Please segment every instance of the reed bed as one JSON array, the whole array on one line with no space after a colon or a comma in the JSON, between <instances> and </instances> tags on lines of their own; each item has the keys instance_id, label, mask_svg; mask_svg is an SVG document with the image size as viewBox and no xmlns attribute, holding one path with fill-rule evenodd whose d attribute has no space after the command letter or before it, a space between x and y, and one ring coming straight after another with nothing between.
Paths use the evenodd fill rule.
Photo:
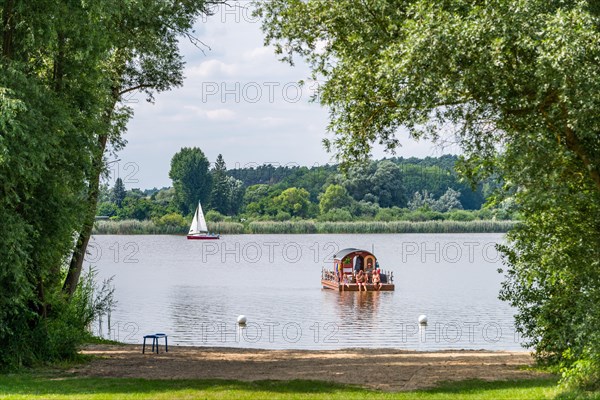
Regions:
<instances>
[{"instance_id":1,"label":"reed bed","mask_svg":"<svg viewBox=\"0 0 600 400\"><path fill-rule=\"evenodd\" d=\"M314 221L306 220L308 221L257 221L251 222L248 226L249 233L260 234L308 234L317 233L317 227Z\"/></svg>"},{"instance_id":2,"label":"reed bed","mask_svg":"<svg viewBox=\"0 0 600 400\"><path fill-rule=\"evenodd\" d=\"M215 233L224 234L241 234L245 233L245 228L243 224L235 222L222 221L220 222L208 222L207 224L210 231Z\"/></svg>"},{"instance_id":3,"label":"reed bed","mask_svg":"<svg viewBox=\"0 0 600 400\"><path fill-rule=\"evenodd\" d=\"M399 221L392 221L388 222L380 221L331 222L320 222L316 224L318 233L362 233L366 234L371 233L503 233L508 231L519 223L516 221L450 221L446 220L444 221L425 221L421 222Z\"/></svg>"},{"instance_id":4,"label":"reed bed","mask_svg":"<svg viewBox=\"0 0 600 400\"><path fill-rule=\"evenodd\" d=\"M160 226L149 220L124 220L122 221L96 221L94 225L93 234L128 235L159 234L183 234L187 233L188 227L167 225Z\"/></svg>"},{"instance_id":5,"label":"reed bed","mask_svg":"<svg viewBox=\"0 0 600 400\"><path fill-rule=\"evenodd\" d=\"M208 227L211 232L223 234L310 234L319 233L336 234L357 233L361 234L378 233L504 233L517 225L519 221L498 221L488 220L466 221L425 221L421 222L401 221L363 221L341 222L317 222L310 220L304 221L254 221L249 223L247 227L240 223L227 221L221 222L209 222ZM94 227L93 234L131 235L136 234L187 234L188 226L157 225L152 221L125 220L123 221L96 221Z\"/></svg>"},{"instance_id":6,"label":"reed bed","mask_svg":"<svg viewBox=\"0 0 600 400\"><path fill-rule=\"evenodd\" d=\"M121 221L96 221L92 233L99 235L103 234L122 235L164 234L169 235L180 235L187 234L189 227L187 226L160 225L150 220L138 221L140 220L125 220ZM208 222L208 227L211 232L226 234L239 234L244 233L245 229L243 224L234 222Z\"/></svg>"}]
</instances>

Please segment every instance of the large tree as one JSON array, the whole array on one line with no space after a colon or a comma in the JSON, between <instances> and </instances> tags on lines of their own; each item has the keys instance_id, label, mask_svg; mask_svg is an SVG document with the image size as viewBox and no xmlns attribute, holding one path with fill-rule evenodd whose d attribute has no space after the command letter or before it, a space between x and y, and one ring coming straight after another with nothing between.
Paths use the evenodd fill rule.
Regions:
<instances>
[{"instance_id":1,"label":"large tree","mask_svg":"<svg viewBox=\"0 0 600 400\"><path fill-rule=\"evenodd\" d=\"M108 128L101 116L108 103L101 89L105 82L105 77L99 66L103 64L106 54L105 36L102 28L92 23L99 16L100 10L77 2L45 2L34 7L25 1L11 0L0 3L1 26L0 87L0 266L0 338L4 348L0 355L0 367L62 356L74 350L73 339L80 327L74 315L60 314L63 305L60 294L63 262L72 250L74 233L80 226L87 210L82 200L93 165L94 133Z\"/></svg>"},{"instance_id":2,"label":"large tree","mask_svg":"<svg viewBox=\"0 0 600 400\"><path fill-rule=\"evenodd\" d=\"M288 62L299 56L307 60L316 78L324 81L318 99L330 109L332 138L325 143L345 162L365 158L375 141L393 150L399 143L395 134L399 128L406 129L413 138L455 139L464 150L463 172L475 180L496 171L504 178L506 193L515 195L525 222L509 236L510 244L505 248L508 276L502 296L518 308L517 326L542 359L562 361L589 376L600 375L600 344L595 327L600 326L600 283L598 279L600 252L600 113L600 5L594 1L532 0L495 0L483 2L468 0L369 0L357 2L352 0L273 0L260 4L266 38Z\"/></svg>"},{"instance_id":3,"label":"large tree","mask_svg":"<svg viewBox=\"0 0 600 400\"><path fill-rule=\"evenodd\" d=\"M108 150L117 151L126 144L122 136L127 122L133 111L127 104L128 97L137 92L144 94L148 101L152 101L156 93L166 91L182 85L184 61L179 49L178 40L181 36L188 38L196 45L202 44L193 34L193 24L201 14L209 15L214 4L223 4L224 0L167 1L126 1L112 0L98 3L97 7L101 9L102 14L91 22L103 31L106 47L103 63L95 67L104 72L105 83L99 93L106 99L107 105L97 117L105 123L106 127L95 132L93 154L93 168L89 179L86 197L87 214L78 231L78 239L70 263L63 289L69 296L73 294L79 280L96 213L100 177L105 167L105 155Z\"/></svg>"},{"instance_id":4,"label":"large tree","mask_svg":"<svg viewBox=\"0 0 600 400\"><path fill-rule=\"evenodd\" d=\"M99 191L98 185L107 149L118 150L124 143L121 135L132 110L119 104L124 96L137 89L149 95L181 84L183 63L176 41L182 35L190 35L192 25L197 16L207 11L208 1L131 1L109 0L98 2L58 0L32 3L24 0L0 0L0 220L0 342L4 345L0 357L0 366L73 355L77 336L84 333L85 323L64 299L61 288L71 299L76 290L94 219Z\"/></svg>"},{"instance_id":5,"label":"large tree","mask_svg":"<svg viewBox=\"0 0 600 400\"><path fill-rule=\"evenodd\" d=\"M227 177L226 173L227 171L225 162L221 154L219 154L212 170L211 169L212 183L212 188L210 198L211 207L219 212L223 214L227 214L229 210L229 188L227 182Z\"/></svg>"},{"instance_id":6,"label":"large tree","mask_svg":"<svg viewBox=\"0 0 600 400\"><path fill-rule=\"evenodd\" d=\"M333 184L328 186L324 193L320 196L319 203L320 212L323 214L326 213L332 209L346 207L351 205L352 199L345 188L344 186Z\"/></svg>"},{"instance_id":7,"label":"large tree","mask_svg":"<svg viewBox=\"0 0 600 400\"><path fill-rule=\"evenodd\" d=\"M196 208L199 201L205 203L209 198L211 192L212 180L209 171L209 162L201 149L195 147L193 148L183 148L172 157L169 176L172 180L175 191L175 199L176 205L184 215L192 213Z\"/></svg>"},{"instance_id":8,"label":"large tree","mask_svg":"<svg viewBox=\"0 0 600 400\"><path fill-rule=\"evenodd\" d=\"M126 190L123 182L121 178L120 177L116 179L115 184L112 190L112 199L115 204L120 208L122 205L122 203L125 198L126 194Z\"/></svg>"}]
</instances>

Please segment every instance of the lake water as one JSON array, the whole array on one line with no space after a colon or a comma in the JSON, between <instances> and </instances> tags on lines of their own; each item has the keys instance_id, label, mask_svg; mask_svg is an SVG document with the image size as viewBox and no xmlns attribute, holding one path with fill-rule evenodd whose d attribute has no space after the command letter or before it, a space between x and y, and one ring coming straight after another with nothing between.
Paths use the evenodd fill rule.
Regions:
<instances>
[{"instance_id":1,"label":"lake water","mask_svg":"<svg viewBox=\"0 0 600 400\"><path fill-rule=\"evenodd\" d=\"M96 267L100 278L114 277L115 294L118 303L111 317L110 332L106 320L95 328L102 336L128 343L141 343L144 333L166 332L172 345L183 345L286 349L332 349L356 347L384 347L415 350L464 349L515 350L522 349L513 324L513 310L497 298L503 276L496 271L502 264L494 245L504 240L501 234L376 234L370 235L230 235L216 241L189 241L183 236L95 236L91 242L87 261ZM333 253L348 246L374 251L383 270L394 271L396 292L336 292L322 289L320 283L321 267L331 268ZM243 313L249 321L242 329L235 321ZM421 327L417 321L420 314L427 314L429 323Z\"/></svg>"}]
</instances>

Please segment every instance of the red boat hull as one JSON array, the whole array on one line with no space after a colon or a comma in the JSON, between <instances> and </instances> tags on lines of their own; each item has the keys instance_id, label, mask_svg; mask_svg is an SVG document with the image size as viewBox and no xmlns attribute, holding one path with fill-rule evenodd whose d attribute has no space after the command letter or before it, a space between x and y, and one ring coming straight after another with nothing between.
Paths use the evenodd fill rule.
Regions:
<instances>
[{"instance_id":1,"label":"red boat hull","mask_svg":"<svg viewBox=\"0 0 600 400\"><path fill-rule=\"evenodd\" d=\"M210 235L200 236L188 235L187 238L189 240L209 240L220 239L220 236Z\"/></svg>"}]
</instances>

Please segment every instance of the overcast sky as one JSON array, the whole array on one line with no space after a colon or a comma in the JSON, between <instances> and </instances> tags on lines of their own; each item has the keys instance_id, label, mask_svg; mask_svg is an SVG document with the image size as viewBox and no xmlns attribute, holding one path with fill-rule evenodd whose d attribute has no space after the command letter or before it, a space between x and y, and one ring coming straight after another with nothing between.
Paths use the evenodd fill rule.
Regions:
<instances>
[{"instance_id":1,"label":"overcast sky","mask_svg":"<svg viewBox=\"0 0 600 400\"><path fill-rule=\"evenodd\" d=\"M168 174L171 157L183 147L200 147L212 163L221 152L229 168L268 163L283 165L322 165L331 161L332 157L322 147L322 139L326 137L327 110L317 104L309 102L311 91L317 87L316 83L307 82L303 88L298 85L299 80L306 80L309 75L308 67L301 65L292 67L277 60L272 48L263 46L263 38L259 22L253 19L249 8L219 6L213 16L197 21L196 36L209 46L204 53L186 40L180 42L186 62L184 87L157 95L154 104L147 103L141 95L135 95L127 101L134 107L135 114L128 126L126 137L128 144L118 155L120 161L111 165L113 172L109 184L120 175L128 189L172 186ZM408 157L440 156L443 151L426 142L416 142L400 134L403 147L397 150L397 155ZM373 157L382 158L386 154L376 149Z\"/></svg>"}]
</instances>

